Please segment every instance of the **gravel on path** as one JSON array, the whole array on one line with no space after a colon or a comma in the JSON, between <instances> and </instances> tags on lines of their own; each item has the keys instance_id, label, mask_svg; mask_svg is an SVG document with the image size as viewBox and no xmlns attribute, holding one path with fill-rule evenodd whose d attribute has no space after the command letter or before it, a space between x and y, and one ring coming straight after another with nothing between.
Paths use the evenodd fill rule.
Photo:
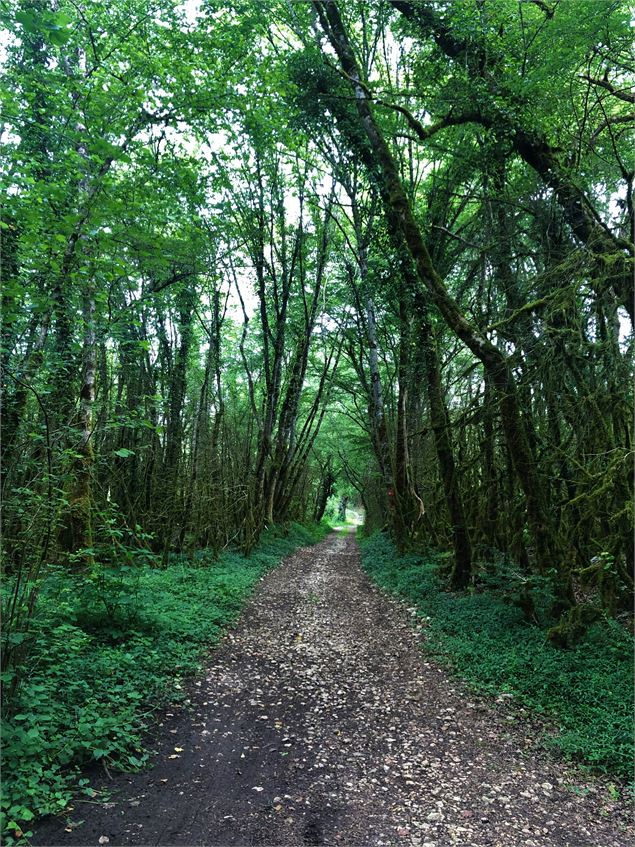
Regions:
<instances>
[{"instance_id":1,"label":"gravel on path","mask_svg":"<svg viewBox=\"0 0 635 847\"><path fill-rule=\"evenodd\" d=\"M409 845L421 847L629 847L635 842L627 808L605 780L589 778L538 750L530 722L519 725L491 700L479 699L434 661L427 661L409 611L398 601L383 594L363 573L354 534L341 530L314 547L302 548L262 579L236 627L211 654L205 675L191 685L190 708L166 714L154 736L154 767L141 773L111 775L108 803L76 803L73 819L85 821L77 828L60 819L45 820L35 829L32 845L254 845L281 847L285 845Z\"/></svg>"}]
</instances>

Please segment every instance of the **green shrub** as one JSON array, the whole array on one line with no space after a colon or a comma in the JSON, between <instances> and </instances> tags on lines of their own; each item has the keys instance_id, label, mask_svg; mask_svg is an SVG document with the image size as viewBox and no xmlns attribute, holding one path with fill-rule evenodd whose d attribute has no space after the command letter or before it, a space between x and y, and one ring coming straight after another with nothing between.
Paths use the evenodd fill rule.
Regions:
<instances>
[{"instance_id":1,"label":"green shrub","mask_svg":"<svg viewBox=\"0 0 635 847\"><path fill-rule=\"evenodd\" d=\"M470 594L454 594L443 590L434 554L398 556L389 537L378 533L361 540L363 567L381 587L414 603L421 616L428 616L426 650L441 659L476 688L491 693L504 691L514 694L516 702L548 716L558 726L558 735L545 741L562 753L594 768L627 779L632 778L633 744L633 640L619 623L606 618L594 624L580 641L568 650L559 649L548 640L546 626L527 620L521 609L490 579L489 590ZM538 593L536 607L546 606Z\"/></svg>"}]
</instances>

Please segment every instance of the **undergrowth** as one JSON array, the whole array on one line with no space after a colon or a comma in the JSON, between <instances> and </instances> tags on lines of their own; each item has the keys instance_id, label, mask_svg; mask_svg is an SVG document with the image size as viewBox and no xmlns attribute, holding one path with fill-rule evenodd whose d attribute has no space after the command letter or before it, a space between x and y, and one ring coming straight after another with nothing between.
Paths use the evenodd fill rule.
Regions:
<instances>
[{"instance_id":1,"label":"undergrowth","mask_svg":"<svg viewBox=\"0 0 635 847\"><path fill-rule=\"evenodd\" d=\"M514 701L548 718L558 729L556 736L545 739L545 743L571 759L624 780L632 779L633 745L633 639L619 623L608 619L594 625L579 644L568 650L557 649L546 639L546 626L527 622L520 609L506 601L504 585L496 591L495 578L489 577L487 590L458 595L445 591L438 574L439 560L433 555L409 554L399 557L389 537L380 532L360 539L363 567L381 587L412 602L426 628L426 650L450 666L476 689L489 693L502 692L513 694Z\"/></svg>"},{"instance_id":2,"label":"undergrowth","mask_svg":"<svg viewBox=\"0 0 635 847\"><path fill-rule=\"evenodd\" d=\"M87 796L95 795L86 779L79 779L81 766L96 760L118 769L138 769L148 758L142 747L142 734L154 709L183 697L182 679L198 671L205 650L216 642L235 619L258 579L298 547L319 541L331 529L325 524L308 528L293 523L287 532L277 528L266 531L248 558L237 552L225 552L217 560L203 551L192 557L177 557L165 570L153 566L98 568L91 579L51 568L43 581L29 637L30 645L18 688L3 722L2 745L3 770L2 817L3 844L28 836L28 823L36 817L64 810L78 786ZM11 679L4 673L3 685L11 686Z\"/></svg>"}]
</instances>

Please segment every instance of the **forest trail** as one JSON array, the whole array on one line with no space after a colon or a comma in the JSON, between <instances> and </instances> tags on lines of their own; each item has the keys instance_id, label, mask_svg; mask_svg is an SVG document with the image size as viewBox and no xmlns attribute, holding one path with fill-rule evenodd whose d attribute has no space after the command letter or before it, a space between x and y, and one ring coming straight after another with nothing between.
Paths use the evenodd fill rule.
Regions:
<instances>
[{"instance_id":1,"label":"forest trail","mask_svg":"<svg viewBox=\"0 0 635 847\"><path fill-rule=\"evenodd\" d=\"M47 821L35 829L34 845L320 845L393 845L500 847L622 847L632 843L623 811L615 806L601 782L576 783L576 775L534 749L531 739L508 723L504 714L470 694L437 665L426 661L404 605L382 594L361 570L356 542L351 532L338 532L316 546L300 550L263 578L236 627L213 653L205 676L191 686L191 710L166 715L156 738L154 767L142 773L116 775L106 785L112 795L106 805L78 803L72 817L85 823L69 833L61 821Z\"/></svg>"}]
</instances>

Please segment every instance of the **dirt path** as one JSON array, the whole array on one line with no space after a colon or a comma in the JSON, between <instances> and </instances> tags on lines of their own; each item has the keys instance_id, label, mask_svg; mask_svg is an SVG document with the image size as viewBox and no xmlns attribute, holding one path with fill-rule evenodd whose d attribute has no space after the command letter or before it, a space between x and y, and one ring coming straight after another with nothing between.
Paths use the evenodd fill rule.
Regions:
<instances>
[{"instance_id":1,"label":"dirt path","mask_svg":"<svg viewBox=\"0 0 635 847\"><path fill-rule=\"evenodd\" d=\"M626 829L625 810L612 801L602 782L585 782L537 751L494 707L476 699L421 653L405 607L380 593L360 569L358 549L351 533L337 533L313 548L303 548L263 579L237 627L213 654L206 676L193 686L192 712L168 716L157 736L155 766L145 773L114 776L108 805L77 805L74 817L86 822L69 834L58 820L42 823L31 843L38 845L299 845L394 845L500 847L624 847L634 842Z\"/></svg>"}]
</instances>

